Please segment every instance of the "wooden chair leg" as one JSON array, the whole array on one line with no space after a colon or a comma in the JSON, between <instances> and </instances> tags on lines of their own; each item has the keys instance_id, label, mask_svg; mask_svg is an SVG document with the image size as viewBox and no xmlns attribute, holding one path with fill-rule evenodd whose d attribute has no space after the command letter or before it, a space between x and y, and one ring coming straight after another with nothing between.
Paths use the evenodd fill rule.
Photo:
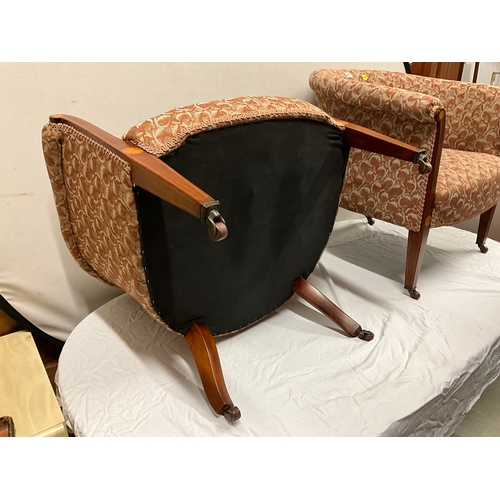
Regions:
<instances>
[{"instance_id":1,"label":"wooden chair leg","mask_svg":"<svg viewBox=\"0 0 500 500\"><path fill-rule=\"evenodd\" d=\"M476 243L482 253L487 253L488 249L485 244L493 218L495 211L496 205L491 208L482 214L481 213L477 235Z\"/></svg>"},{"instance_id":2,"label":"wooden chair leg","mask_svg":"<svg viewBox=\"0 0 500 500\"><path fill-rule=\"evenodd\" d=\"M333 321L351 336L358 337L363 340L368 341L372 340L375 336L372 332L365 330L357 323L340 309L334 303L302 277L297 282L293 288L294 292L320 311Z\"/></svg>"},{"instance_id":3,"label":"wooden chair leg","mask_svg":"<svg viewBox=\"0 0 500 500\"><path fill-rule=\"evenodd\" d=\"M418 232L409 231L407 251L405 279L405 287L409 292L410 296L414 299L418 300L420 297L420 293L416 290L416 286L420 272L430 227L427 227Z\"/></svg>"},{"instance_id":4,"label":"wooden chair leg","mask_svg":"<svg viewBox=\"0 0 500 500\"><path fill-rule=\"evenodd\" d=\"M194 322L184 336L191 350L197 366L204 389L210 404L217 414L222 415L228 420L232 422L238 420L241 416L240 410L233 403L228 393L225 383L218 353L214 338L208 329L203 325Z\"/></svg>"}]
</instances>

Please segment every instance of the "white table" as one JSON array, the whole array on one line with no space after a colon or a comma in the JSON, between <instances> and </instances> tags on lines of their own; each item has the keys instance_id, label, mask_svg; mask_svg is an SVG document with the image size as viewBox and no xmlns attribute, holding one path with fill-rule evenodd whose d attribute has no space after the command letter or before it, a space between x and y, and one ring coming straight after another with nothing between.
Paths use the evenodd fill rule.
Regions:
<instances>
[{"instance_id":1,"label":"white table","mask_svg":"<svg viewBox=\"0 0 500 500\"><path fill-rule=\"evenodd\" d=\"M66 422L78 436L450 436L485 388L500 374L500 243L488 240L489 253L480 254L473 234L450 227L431 230L418 286L422 296L419 301L412 300L403 288L406 248L406 230L378 221L371 227L363 220L337 222L325 252L309 280L363 327L376 333L371 343L347 337L326 318L296 296L262 322L237 334L216 339L229 393L243 415L234 425L215 415L208 405L189 349L183 337L165 331L127 295L120 296L89 315L71 334L62 352L56 377Z\"/></svg>"}]
</instances>

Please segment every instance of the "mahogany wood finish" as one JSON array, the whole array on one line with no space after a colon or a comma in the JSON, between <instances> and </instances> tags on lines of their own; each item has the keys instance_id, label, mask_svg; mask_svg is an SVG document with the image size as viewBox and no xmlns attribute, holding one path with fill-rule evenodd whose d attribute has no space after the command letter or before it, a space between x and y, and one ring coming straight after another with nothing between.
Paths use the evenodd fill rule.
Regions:
<instances>
[{"instance_id":1,"label":"mahogany wood finish","mask_svg":"<svg viewBox=\"0 0 500 500\"><path fill-rule=\"evenodd\" d=\"M204 389L210 404L216 413L220 415L224 415L226 419L232 422L238 420L241 416L240 410L233 404L226 387L215 341L209 330L203 325L194 322L185 335L185 338L190 348L196 363Z\"/></svg>"},{"instance_id":2,"label":"mahogany wood finish","mask_svg":"<svg viewBox=\"0 0 500 500\"><path fill-rule=\"evenodd\" d=\"M432 160L433 169L429 176L427 184L425 201L423 209L422 221L420 229L418 232L409 231L407 247L407 252L405 278L405 283L404 288L408 290L409 294L413 299L418 300L421 295L416 289L428 237L435 197L435 191L438 175L444 138L446 116L444 110L441 110L435 117L437 125L436 140Z\"/></svg>"},{"instance_id":3,"label":"mahogany wood finish","mask_svg":"<svg viewBox=\"0 0 500 500\"><path fill-rule=\"evenodd\" d=\"M461 80L465 62L412 62L411 67L411 73L416 75L427 76L437 78L459 81Z\"/></svg>"},{"instance_id":4,"label":"mahogany wood finish","mask_svg":"<svg viewBox=\"0 0 500 500\"><path fill-rule=\"evenodd\" d=\"M384 135L361 126L340 120L336 120L345 126L343 142L350 147L356 148L392 157L417 164L421 166L420 174L428 174L432 169L431 164L426 160L424 151L402 142Z\"/></svg>"},{"instance_id":5,"label":"mahogany wood finish","mask_svg":"<svg viewBox=\"0 0 500 500\"><path fill-rule=\"evenodd\" d=\"M473 83L477 83L478 74L479 70L480 63L479 62L475 62L473 77L472 81Z\"/></svg>"},{"instance_id":6,"label":"mahogany wood finish","mask_svg":"<svg viewBox=\"0 0 500 500\"><path fill-rule=\"evenodd\" d=\"M218 202L154 155L150 154L139 148L110 134L88 122L82 119L67 115L53 115L49 117L51 123L60 123L69 125L105 147L131 165L133 183L145 189L169 203L198 218L205 223L211 209L218 206ZM227 234L227 229L222 220L216 220L217 229L212 231L215 236L211 239L222 240Z\"/></svg>"},{"instance_id":7,"label":"mahogany wood finish","mask_svg":"<svg viewBox=\"0 0 500 500\"><path fill-rule=\"evenodd\" d=\"M353 337L358 337L368 342L374 338L374 334L366 330L363 330L361 326L346 314L321 292L314 287L307 281L301 277L296 283L293 289L295 293L321 312L344 330L348 334Z\"/></svg>"},{"instance_id":8,"label":"mahogany wood finish","mask_svg":"<svg viewBox=\"0 0 500 500\"><path fill-rule=\"evenodd\" d=\"M485 242L495 213L496 205L487 211L481 214L479 224L477 235L476 243L482 253L487 253L488 249L489 248L485 246Z\"/></svg>"},{"instance_id":9,"label":"mahogany wood finish","mask_svg":"<svg viewBox=\"0 0 500 500\"><path fill-rule=\"evenodd\" d=\"M421 295L416 289L418 278L420 272L430 228L428 227L424 227L418 232L409 231L408 237L406 265L405 280L405 284L404 288L408 290L409 294L413 299L418 300Z\"/></svg>"}]
</instances>

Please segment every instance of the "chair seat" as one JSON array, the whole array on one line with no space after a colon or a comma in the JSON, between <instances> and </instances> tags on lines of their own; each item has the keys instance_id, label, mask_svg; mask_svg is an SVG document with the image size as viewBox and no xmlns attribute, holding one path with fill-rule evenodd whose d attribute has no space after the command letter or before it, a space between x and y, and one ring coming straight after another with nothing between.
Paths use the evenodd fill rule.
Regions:
<instances>
[{"instance_id":1,"label":"chair seat","mask_svg":"<svg viewBox=\"0 0 500 500\"><path fill-rule=\"evenodd\" d=\"M500 198L500 157L489 154L456 150L443 148L435 192L435 204L430 227L438 227L458 224L481 214L499 202Z\"/></svg>"}]
</instances>

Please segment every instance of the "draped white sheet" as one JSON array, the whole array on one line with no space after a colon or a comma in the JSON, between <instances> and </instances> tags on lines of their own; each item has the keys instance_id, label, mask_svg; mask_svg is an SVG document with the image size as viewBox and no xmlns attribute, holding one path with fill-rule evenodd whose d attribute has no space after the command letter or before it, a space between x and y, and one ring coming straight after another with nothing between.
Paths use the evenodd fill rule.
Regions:
<instances>
[{"instance_id":1,"label":"draped white sheet","mask_svg":"<svg viewBox=\"0 0 500 500\"><path fill-rule=\"evenodd\" d=\"M235 335L216 339L229 394L243 415L234 425L214 414L207 403L191 353L184 339L161 328L127 294L116 298L85 318L72 333L63 348L56 379L67 424L79 436L450 436L482 392L500 374L500 243L488 241L489 253L481 254L474 243L475 235L452 227L431 230L418 286L422 296L419 301L412 300L403 288L406 247L406 230L378 221L371 227L363 219L337 222L327 247L309 281L329 297L351 317L375 334L375 340L367 342L345 336L339 328L296 296L263 321Z\"/></svg>"}]
</instances>

